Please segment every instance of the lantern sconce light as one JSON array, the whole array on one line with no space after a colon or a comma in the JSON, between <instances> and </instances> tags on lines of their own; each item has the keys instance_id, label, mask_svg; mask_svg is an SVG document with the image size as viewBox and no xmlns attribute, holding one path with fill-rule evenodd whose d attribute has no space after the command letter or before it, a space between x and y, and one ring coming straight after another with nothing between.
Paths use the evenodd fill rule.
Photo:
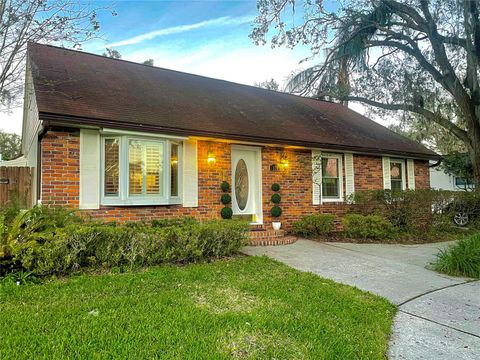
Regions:
<instances>
[{"instance_id":1,"label":"lantern sconce light","mask_svg":"<svg viewBox=\"0 0 480 360\"><path fill-rule=\"evenodd\" d=\"M212 152L210 144L208 146L207 156L207 160L208 164L212 164L215 163L216 159L214 153Z\"/></svg>"},{"instance_id":2,"label":"lantern sconce light","mask_svg":"<svg viewBox=\"0 0 480 360\"><path fill-rule=\"evenodd\" d=\"M289 166L289 162L287 156L285 152L282 152L280 156L280 160L279 167L281 169L287 169Z\"/></svg>"}]
</instances>

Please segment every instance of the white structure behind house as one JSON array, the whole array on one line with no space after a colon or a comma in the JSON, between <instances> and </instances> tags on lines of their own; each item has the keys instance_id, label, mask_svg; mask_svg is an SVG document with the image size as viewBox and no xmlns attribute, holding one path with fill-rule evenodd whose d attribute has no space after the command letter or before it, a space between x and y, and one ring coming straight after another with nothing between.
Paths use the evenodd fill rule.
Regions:
<instances>
[{"instance_id":1,"label":"white structure behind house","mask_svg":"<svg viewBox=\"0 0 480 360\"><path fill-rule=\"evenodd\" d=\"M433 189L438 190L461 191L465 191L465 179L458 177L445 173L442 169L437 166L432 166L436 162L430 162L430 187ZM475 187L472 185L467 185L467 190L471 191Z\"/></svg>"}]
</instances>

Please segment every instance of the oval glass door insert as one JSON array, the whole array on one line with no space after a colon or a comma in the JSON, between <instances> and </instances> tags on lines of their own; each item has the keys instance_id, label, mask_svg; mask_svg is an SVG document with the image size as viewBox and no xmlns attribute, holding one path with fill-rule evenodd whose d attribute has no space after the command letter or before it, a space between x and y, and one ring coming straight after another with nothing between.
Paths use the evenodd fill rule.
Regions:
<instances>
[{"instance_id":1,"label":"oval glass door insert","mask_svg":"<svg viewBox=\"0 0 480 360\"><path fill-rule=\"evenodd\" d=\"M249 189L248 170L245 161L241 158L236 165L235 174L235 196L238 207L242 212L246 207L248 199Z\"/></svg>"}]
</instances>

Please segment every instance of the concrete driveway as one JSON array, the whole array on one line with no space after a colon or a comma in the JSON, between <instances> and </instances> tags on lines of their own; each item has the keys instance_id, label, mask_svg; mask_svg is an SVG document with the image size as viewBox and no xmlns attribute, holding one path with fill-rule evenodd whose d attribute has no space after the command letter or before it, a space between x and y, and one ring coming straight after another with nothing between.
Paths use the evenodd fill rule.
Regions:
<instances>
[{"instance_id":1,"label":"concrete driveway","mask_svg":"<svg viewBox=\"0 0 480 360\"><path fill-rule=\"evenodd\" d=\"M400 307L395 319L389 354L389 359L480 359L480 282L439 274L426 268L440 248L447 247L447 243L416 245L359 244L341 243L322 243L305 240L300 240L291 245L262 247L245 247L244 252L249 255L266 255L300 270L309 272L383 296Z\"/></svg>"}]
</instances>

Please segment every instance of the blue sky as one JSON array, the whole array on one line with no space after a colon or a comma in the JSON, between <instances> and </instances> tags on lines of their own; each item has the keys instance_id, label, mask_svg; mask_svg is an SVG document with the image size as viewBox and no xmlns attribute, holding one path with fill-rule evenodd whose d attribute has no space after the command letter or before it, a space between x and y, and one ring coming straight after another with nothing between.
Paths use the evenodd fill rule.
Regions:
<instances>
[{"instance_id":1,"label":"blue sky","mask_svg":"<svg viewBox=\"0 0 480 360\"><path fill-rule=\"evenodd\" d=\"M113 4L107 1L93 2L94 6L102 7L109 6L117 12L118 16L111 16L109 11L99 12L102 37L83 45L83 51L102 54L107 46L119 50L123 59L140 62L152 58L156 66L252 85L257 82L273 78L282 85L291 72L307 67L314 62L299 63L311 54L307 46L299 46L293 49L281 48L272 49L270 45L256 46L248 36L252 28L252 23L257 13L256 0L232 1L163 1L159 0L145 1L117 1ZM16 108L8 118L0 123L0 127L6 131L20 133L22 110ZM301 9L297 9L296 17L301 17Z\"/></svg>"},{"instance_id":2,"label":"blue sky","mask_svg":"<svg viewBox=\"0 0 480 360\"><path fill-rule=\"evenodd\" d=\"M142 61L150 58L154 59L154 65L252 85L257 81L273 78L282 84L291 71L300 68L299 61L310 55L307 46L293 49L271 49L270 45L256 46L248 36L251 32L253 20L257 14L256 1L120 1L114 6L118 14L115 18L103 13L101 17L102 31L105 35L106 41L94 41L84 46L87 51L101 53L107 46L119 50L125 60Z\"/></svg>"}]
</instances>

